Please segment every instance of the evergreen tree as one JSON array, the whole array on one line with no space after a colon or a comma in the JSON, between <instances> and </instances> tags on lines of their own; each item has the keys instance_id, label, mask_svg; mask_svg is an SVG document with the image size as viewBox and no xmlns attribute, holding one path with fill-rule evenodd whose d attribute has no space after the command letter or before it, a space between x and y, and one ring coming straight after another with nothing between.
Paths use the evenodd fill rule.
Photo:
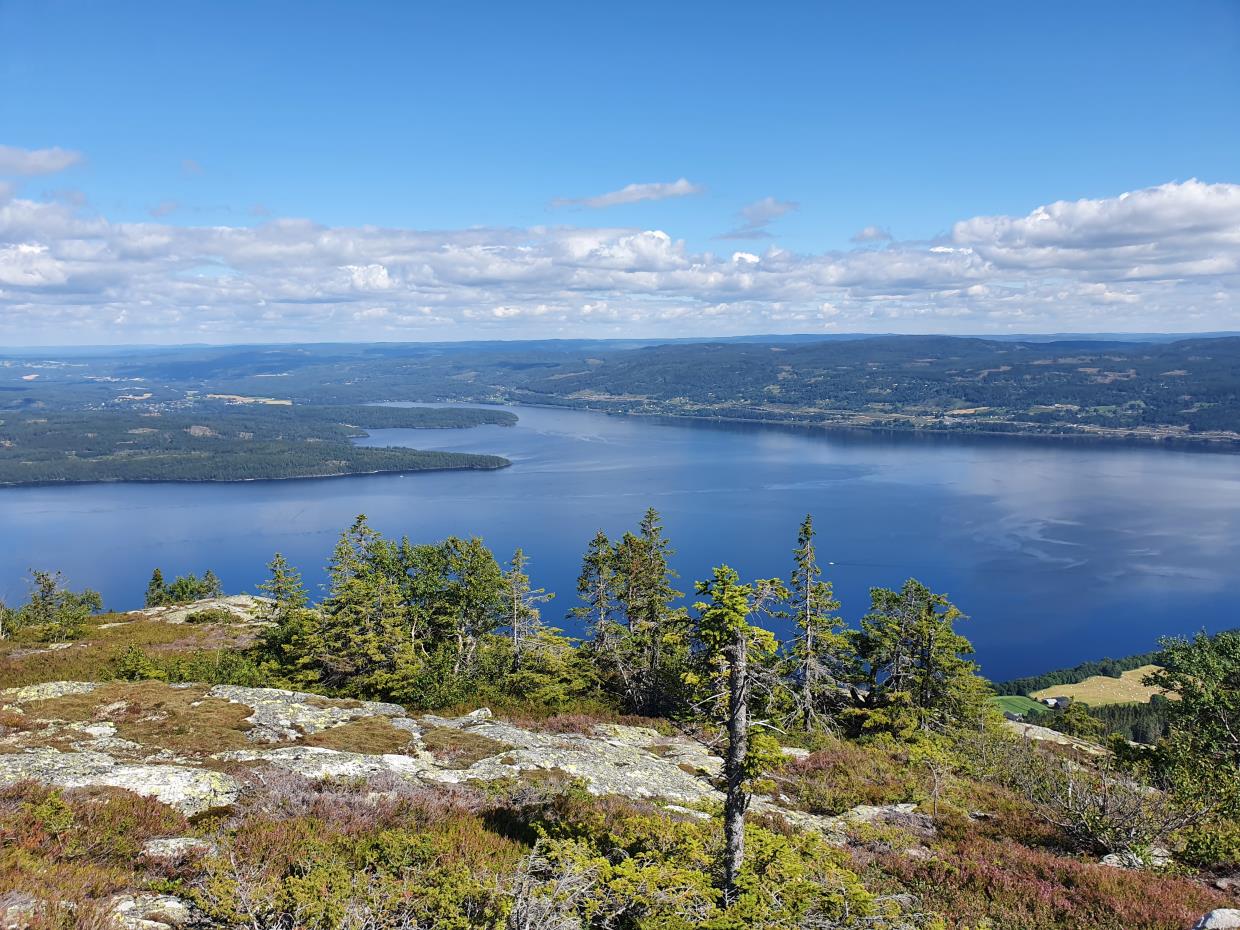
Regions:
<instances>
[{"instance_id":1,"label":"evergreen tree","mask_svg":"<svg viewBox=\"0 0 1240 930\"><path fill-rule=\"evenodd\" d=\"M144 606L148 608L164 605L168 602L168 588L161 569L157 567L153 572L145 593Z\"/></svg>"},{"instance_id":2,"label":"evergreen tree","mask_svg":"<svg viewBox=\"0 0 1240 930\"><path fill-rule=\"evenodd\" d=\"M379 534L370 528L364 515L360 515L338 541L329 564L330 589L302 645L297 664L331 689L347 688L353 693L371 694L381 692L388 683L387 679L396 669L401 651L408 648L398 590L389 574L375 569L372 557L383 542Z\"/></svg>"},{"instance_id":3,"label":"evergreen tree","mask_svg":"<svg viewBox=\"0 0 1240 930\"><path fill-rule=\"evenodd\" d=\"M954 623L965 616L943 595L934 593L912 578L898 591L881 588L871 588L872 610L861 620L861 628L853 637L864 695L853 690L863 728L885 728L905 737L937 725L978 721L987 712L989 685L976 674L976 665L964 657L974 653L969 640L954 631Z\"/></svg>"},{"instance_id":4,"label":"evergreen tree","mask_svg":"<svg viewBox=\"0 0 1240 930\"><path fill-rule=\"evenodd\" d=\"M102 598L98 592L88 589L78 592L71 591L65 586L62 574L36 570L31 573L31 592L29 601L19 609L16 626L40 628L44 639L55 640L69 640L80 636L90 615L102 610Z\"/></svg>"},{"instance_id":5,"label":"evergreen tree","mask_svg":"<svg viewBox=\"0 0 1240 930\"><path fill-rule=\"evenodd\" d=\"M259 591L273 602L269 610L268 619L279 623L296 611L304 609L310 601L299 572L287 562L281 553L277 552L268 566L269 579L259 585Z\"/></svg>"},{"instance_id":6,"label":"evergreen tree","mask_svg":"<svg viewBox=\"0 0 1240 930\"><path fill-rule=\"evenodd\" d=\"M723 875L725 902L734 903L745 852L744 822L750 799L747 782L761 770L770 757L770 741L755 741L751 732L750 712L755 680L752 662L774 655L777 644L771 632L750 624L750 617L788 595L778 578L742 585L736 572L726 565L715 568L712 579L695 585L697 594L709 599L695 604L697 615L693 636L698 667L690 676L690 683L706 693L701 705L722 707L726 739L724 774L725 785Z\"/></svg>"},{"instance_id":7,"label":"evergreen tree","mask_svg":"<svg viewBox=\"0 0 1240 930\"><path fill-rule=\"evenodd\" d=\"M674 552L665 536L658 512L651 507L645 513L637 534L626 533L614 549L616 596L627 634L615 652L623 663L633 696L632 710L646 714L666 712L673 704L686 657L685 611L672 609L672 603L684 595L671 585L677 574L668 564Z\"/></svg>"},{"instance_id":8,"label":"evergreen tree","mask_svg":"<svg viewBox=\"0 0 1240 930\"><path fill-rule=\"evenodd\" d=\"M836 613L841 604L834 598L832 584L821 580L822 572L817 560L812 517L807 515L801 526L794 555L795 567L790 580L790 596L788 612L798 631L789 651L790 677L793 695L793 715L796 722L807 730L819 729L830 715L832 706L839 703L841 682L845 677L850 649L848 638L842 633L843 621Z\"/></svg>"},{"instance_id":9,"label":"evergreen tree","mask_svg":"<svg viewBox=\"0 0 1240 930\"><path fill-rule=\"evenodd\" d=\"M503 572L490 550L476 536L468 540L451 537L443 543L446 581L442 607L437 613L441 620L441 628L450 638L453 648L453 674L458 677L467 675L474 670L479 643L482 637L493 632L502 625L505 608Z\"/></svg>"},{"instance_id":10,"label":"evergreen tree","mask_svg":"<svg viewBox=\"0 0 1240 930\"><path fill-rule=\"evenodd\" d=\"M555 594L547 594L543 588L533 589L526 571L527 560L522 549L518 548L514 553L507 572L503 575L505 601L507 605L507 620L510 632L514 669L520 669L529 651L537 646L546 627L541 618L541 612L537 605L552 600Z\"/></svg>"},{"instance_id":11,"label":"evergreen tree","mask_svg":"<svg viewBox=\"0 0 1240 930\"><path fill-rule=\"evenodd\" d=\"M202 592L199 598L214 598L222 596L222 585L217 575L209 568L202 578L201 588Z\"/></svg>"}]
</instances>

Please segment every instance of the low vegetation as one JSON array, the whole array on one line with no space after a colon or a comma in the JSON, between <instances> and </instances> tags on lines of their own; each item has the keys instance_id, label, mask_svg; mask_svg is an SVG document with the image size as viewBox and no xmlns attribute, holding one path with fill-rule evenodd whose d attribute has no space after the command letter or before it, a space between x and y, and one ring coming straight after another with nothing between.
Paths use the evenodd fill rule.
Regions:
<instances>
[{"instance_id":1,"label":"low vegetation","mask_svg":"<svg viewBox=\"0 0 1240 930\"><path fill-rule=\"evenodd\" d=\"M786 578L745 579L725 565L695 585L698 603L682 609L659 516L651 510L634 532L589 541L571 613L587 622L587 639L571 640L543 620L549 595L533 586L520 551L502 565L478 538L421 543L383 538L361 517L343 534L332 558L327 596L312 604L294 568L277 555L251 623L213 613L189 623L91 614L96 602L50 575L8 614L0 660L6 686L73 678L105 682L93 691L29 701L0 715L0 743L35 748L44 722L111 727L136 762L153 751L226 769L247 786L235 805L188 821L163 806L114 789L54 790L25 782L0 788L0 894L39 898L35 926L90 926L117 892L165 892L191 903L212 926L260 928L488 928L492 930L738 930L742 927L829 930L1186 930L1204 911L1234 903L1240 857L1240 633L1166 641L1140 687L1180 696L1153 701L1163 729L1144 746L1107 738L1098 716L1136 705L1087 708L1083 700L1045 719L1090 743L1035 743L1005 727L988 683L977 674L958 607L918 581L872 592L870 611L855 629L845 625L816 557L813 521L802 525ZM311 781L272 767L211 760L213 753L251 747L251 707L208 694L210 684L274 685L347 700L348 717L282 744L378 756L414 752L411 733L380 714L353 716L361 700L386 700L418 712L491 706L531 730L612 740L607 723L622 722L702 741L720 758L669 763L712 783L719 801L689 807L590 794L569 770L455 786L388 777ZM430 715L419 721L419 747L450 771L517 752L507 743ZM142 853L147 840L173 835L203 841L173 860ZM770 630L772 617L789 620L794 635L782 643ZM191 577L177 590L191 601L210 580ZM174 587L155 577L150 600L166 604ZM47 748L71 750L72 741L48 729ZM672 737L651 737L651 753L671 753ZM1028 709L1029 697L1007 698L998 707Z\"/></svg>"}]
</instances>

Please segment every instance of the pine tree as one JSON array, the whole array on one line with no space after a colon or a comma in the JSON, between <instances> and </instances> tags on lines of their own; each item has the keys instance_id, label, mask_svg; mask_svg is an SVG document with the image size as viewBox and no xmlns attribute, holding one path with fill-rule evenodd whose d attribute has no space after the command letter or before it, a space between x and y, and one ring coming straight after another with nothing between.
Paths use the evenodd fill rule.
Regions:
<instances>
[{"instance_id":1,"label":"pine tree","mask_svg":"<svg viewBox=\"0 0 1240 930\"><path fill-rule=\"evenodd\" d=\"M790 582L789 615L799 631L790 648L791 681L793 693L793 715L797 723L808 731L821 727L840 693L839 687L847 661L849 642L842 632L843 621L835 614L841 604L834 597L831 583L821 581L822 572L817 560L812 517L807 515L801 526L794 555L795 566Z\"/></svg>"},{"instance_id":2,"label":"pine tree","mask_svg":"<svg viewBox=\"0 0 1240 930\"><path fill-rule=\"evenodd\" d=\"M147 608L165 605L168 601L168 589L161 569L157 567L153 572L146 590L144 604Z\"/></svg>"},{"instance_id":3,"label":"pine tree","mask_svg":"<svg viewBox=\"0 0 1240 930\"><path fill-rule=\"evenodd\" d=\"M769 740L756 742L751 733L750 709L754 688L753 662L772 656L777 648L773 634L750 624L750 618L788 595L779 579L762 580L751 584L742 584L737 573L726 565L715 568L712 580L696 584L696 592L709 600L695 604L698 615L693 635L700 668L691 675L691 683L707 692L703 704L716 706L724 694L723 714L727 740L724 761L725 800L724 813L723 892L728 905L736 900L739 878L745 855L744 822L750 799L747 782L759 772L770 756Z\"/></svg>"}]
</instances>

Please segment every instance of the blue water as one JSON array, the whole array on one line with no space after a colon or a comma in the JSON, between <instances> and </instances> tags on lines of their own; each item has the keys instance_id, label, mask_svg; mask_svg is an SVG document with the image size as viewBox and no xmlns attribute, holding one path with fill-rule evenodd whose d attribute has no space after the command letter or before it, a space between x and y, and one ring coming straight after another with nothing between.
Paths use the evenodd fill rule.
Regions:
<instances>
[{"instance_id":1,"label":"blue water","mask_svg":"<svg viewBox=\"0 0 1240 930\"><path fill-rule=\"evenodd\" d=\"M531 556L534 582L560 594L544 613L558 619L573 603L580 554L597 528L615 535L635 526L647 505L662 511L686 591L715 564L727 561L749 578L787 573L800 519L814 513L822 559L851 620L865 613L870 585L897 586L910 575L949 595L972 618L963 625L988 676L1000 678L1151 648L1158 635L1240 626L1240 457L1143 448L820 433L751 426L716 426L617 418L586 412L517 407L518 427L374 432L367 444L499 453L513 460L513 468L487 473L455 472L237 484L123 484L0 489L0 597L13 601L24 593L24 576L31 567L61 569L74 585L96 587L112 609L138 606L151 569L158 564L167 576L213 568L231 591L254 588L273 552L280 550L317 586L334 538L361 511L384 533L428 541L451 535L481 534L502 559L518 544Z\"/></svg>"}]
</instances>

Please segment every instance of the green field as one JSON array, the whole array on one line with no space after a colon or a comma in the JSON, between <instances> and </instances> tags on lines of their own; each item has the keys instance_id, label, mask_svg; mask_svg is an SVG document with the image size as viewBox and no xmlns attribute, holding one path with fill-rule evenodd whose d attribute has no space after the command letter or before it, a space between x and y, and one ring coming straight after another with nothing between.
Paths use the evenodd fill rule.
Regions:
<instances>
[{"instance_id":1,"label":"green field","mask_svg":"<svg viewBox=\"0 0 1240 930\"><path fill-rule=\"evenodd\" d=\"M992 698L1002 712L1026 715L1032 712L1043 711L1048 709L1036 701L1021 695L1003 695Z\"/></svg>"}]
</instances>

